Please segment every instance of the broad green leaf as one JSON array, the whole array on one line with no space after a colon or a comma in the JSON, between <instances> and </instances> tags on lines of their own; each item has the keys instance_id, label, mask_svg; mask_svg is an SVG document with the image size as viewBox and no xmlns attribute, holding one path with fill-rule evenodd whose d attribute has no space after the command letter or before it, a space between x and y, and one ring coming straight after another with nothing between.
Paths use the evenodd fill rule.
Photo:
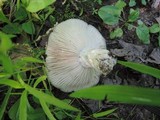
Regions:
<instances>
[{"instance_id":1,"label":"broad green leaf","mask_svg":"<svg viewBox=\"0 0 160 120\"><path fill-rule=\"evenodd\" d=\"M147 4L146 0L141 0L141 2L144 6L145 5Z\"/></svg>"},{"instance_id":2,"label":"broad green leaf","mask_svg":"<svg viewBox=\"0 0 160 120\"><path fill-rule=\"evenodd\" d=\"M136 33L139 39L145 44L150 44L150 38L149 29L146 25L142 24L144 25L139 25L136 29Z\"/></svg>"},{"instance_id":3,"label":"broad green leaf","mask_svg":"<svg viewBox=\"0 0 160 120\"><path fill-rule=\"evenodd\" d=\"M21 1L23 5L24 7L25 5L25 7L29 4L30 0L21 0Z\"/></svg>"},{"instance_id":4,"label":"broad green leaf","mask_svg":"<svg viewBox=\"0 0 160 120\"><path fill-rule=\"evenodd\" d=\"M9 111L8 114L10 119L13 120L18 120L19 115L18 117L19 113L19 109L20 99L18 99L12 106Z\"/></svg>"},{"instance_id":5,"label":"broad green leaf","mask_svg":"<svg viewBox=\"0 0 160 120\"><path fill-rule=\"evenodd\" d=\"M20 21L25 20L27 17L27 12L24 8L24 7L21 6L15 13L14 17L15 16L14 22L15 21L19 20Z\"/></svg>"},{"instance_id":6,"label":"broad green leaf","mask_svg":"<svg viewBox=\"0 0 160 120\"><path fill-rule=\"evenodd\" d=\"M121 9L122 12L123 8L127 5L126 4L123 0L118 0L115 5L117 8Z\"/></svg>"},{"instance_id":7,"label":"broad green leaf","mask_svg":"<svg viewBox=\"0 0 160 120\"><path fill-rule=\"evenodd\" d=\"M13 24L8 24L3 27L2 30L4 32L10 34L20 34L22 31L21 25L18 23L11 23Z\"/></svg>"},{"instance_id":8,"label":"broad green leaf","mask_svg":"<svg viewBox=\"0 0 160 120\"><path fill-rule=\"evenodd\" d=\"M27 120L27 92L25 89L22 93L20 100L19 113L19 120Z\"/></svg>"},{"instance_id":9,"label":"broad green leaf","mask_svg":"<svg viewBox=\"0 0 160 120\"><path fill-rule=\"evenodd\" d=\"M119 22L119 18L121 13L121 10L118 8L114 6L112 6L106 5L108 6L104 6L99 9L98 14L100 17L104 22L105 23L109 25L113 25L118 23Z\"/></svg>"},{"instance_id":10,"label":"broad green leaf","mask_svg":"<svg viewBox=\"0 0 160 120\"><path fill-rule=\"evenodd\" d=\"M0 31L0 52L4 53L5 55L7 51L12 48L13 45L11 39L10 40L10 35L4 33Z\"/></svg>"},{"instance_id":11,"label":"broad green leaf","mask_svg":"<svg viewBox=\"0 0 160 120\"><path fill-rule=\"evenodd\" d=\"M143 25L144 24L143 21L139 20L137 20L138 25Z\"/></svg>"},{"instance_id":12,"label":"broad green leaf","mask_svg":"<svg viewBox=\"0 0 160 120\"><path fill-rule=\"evenodd\" d=\"M135 0L130 0L129 2L129 6L132 7L136 5L136 4Z\"/></svg>"},{"instance_id":13,"label":"broad green leaf","mask_svg":"<svg viewBox=\"0 0 160 120\"><path fill-rule=\"evenodd\" d=\"M115 29L113 32L110 33L110 38L113 39L117 37L122 37L123 33L122 29L120 28Z\"/></svg>"},{"instance_id":14,"label":"broad green leaf","mask_svg":"<svg viewBox=\"0 0 160 120\"><path fill-rule=\"evenodd\" d=\"M107 100L116 102L132 104L150 105L155 105L160 106L160 91L159 89L155 89L145 88L129 86L113 85L100 85L102 86L98 86L85 89L80 90L75 92L69 95L72 97L81 98L89 99L100 100L102 100L107 99Z\"/></svg>"},{"instance_id":15,"label":"broad green leaf","mask_svg":"<svg viewBox=\"0 0 160 120\"><path fill-rule=\"evenodd\" d=\"M128 19L129 22L133 22L137 20L139 17L139 13L140 15L139 10L140 9L133 10L135 9L130 9L130 13Z\"/></svg>"},{"instance_id":16,"label":"broad green leaf","mask_svg":"<svg viewBox=\"0 0 160 120\"><path fill-rule=\"evenodd\" d=\"M49 20L52 26L54 26L54 25L56 22L56 20L54 16L52 15L50 15L49 18Z\"/></svg>"},{"instance_id":17,"label":"broad green leaf","mask_svg":"<svg viewBox=\"0 0 160 120\"><path fill-rule=\"evenodd\" d=\"M22 58L21 59L21 60L27 62L39 63L43 63L45 62L36 58L30 57L24 57Z\"/></svg>"},{"instance_id":18,"label":"broad green leaf","mask_svg":"<svg viewBox=\"0 0 160 120\"><path fill-rule=\"evenodd\" d=\"M20 85L21 84L16 81L8 79L0 79L0 85L6 85L11 87L14 88L18 89L22 88L24 88Z\"/></svg>"},{"instance_id":19,"label":"broad green leaf","mask_svg":"<svg viewBox=\"0 0 160 120\"><path fill-rule=\"evenodd\" d=\"M34 86L34 88L42 81L46 80L47 76L46 75L42 75L44 76L39 77L34 84L33 88Z\"/></svg>"},{"instance_id":20,"label":"broad green leaf","mask_svg":"<svg viewBox=\"0 0 160 120\"><path fill-rule=\"evenodd\" d=\"M2 62L2 66L3 66L5 72L12 74L13 72L13 66L12 61L8 55L2 54L0 52L0 61Z\"/></svg>"},{"instance_id":21,"label":"broad green leaf","mask_svg":"<svg viewBox=\"0 0 160 120\"><path fill-rule=\"evenodd\" d=\"M45 113L49 119L50 120L56 120L52 114L50 110L44 100L40 99L39 98L40 102L40 103Z\"/></svg>"},{"instance_id":22,"label":"broad green leaf","mask_svg":"<svg viewBox=\"0 0 160 120\"><path fill-rule=\"evenodd\" d=\"M31 22L33 21L30 21L22 24L22 28L26 33L31 34L31 35L35 33L35 28L33 23Z\"/></svg>"},{"instance_id":23,"label":"broad green leaf","mask_svg":"<svg viewBox=\"0 0 160 120\"><path fill-rule=\"evenodd\" d=\"M116 109L109 109L111 110L102 111L104 112L94 113L93 116L94 117L96 118L106 116L114 112Z\"/></svg>"},{"instance_id":24,"label":"broad green leaf","mask_svg":"<svg viewBox=\"0 0 160 120\"><path fill-rule=\"evenodd\" d=\"M35 108L37 109L29 110L28 111L28 119L26 120L48 120L46 117L46 116L42 108Z\"/></svg>"},{"instance_id":25,"label":"broad green leaf","mask_svg":"<svg viewBox=\"0 0 160 120\"><path fill-rule=\"evenodd\" d=\"M131 24L127 24L128 31L129 30L131 30L135 27Z\"/></svg>"},{"instance_id":26,"label":"broad green leaf","mask_svg":"<svg viewBox=\"0 0 160 120\"><path fill-rule=\"evenodd\" d=\"M43 9L48 6L54 3L56 0L29 0L27 4L28 4L26 8L29 12L38 12L38 11Z\"/></svg>"},{"instance_id":27,"label":"broad green leaf","mask_svg":"<svg viewBox=\"0 0 160 120\"><path fill-rule=\"evenodd\" d=\"M5 23L11 24L11 23L7 17L5 15L2 10L1 8L0 10L0 21L1 21Z\"/></svg>"},{"instance_id":28,"label":"broad green leaf","mask_svg":"<svg viewBox=\"0 0 160 120\"><path fill-rule=\"evenodd\" d=\"M151 33L155 33L160 32L160 25L158 24L154 24L149 28L150 32Z\"/></svg>"},{"instance_id":29,"label":"broad green leaf","mask_svg":"<svg viewBox=\"0 0 160 120\"><path fill-rule=\"evenodd\" d=\"M142 73L147 74L160 79L160 70L146 65L138 63L130 62L126 62L118 60L118 63L125 66L135 70Z\"/></svg>"},{"instance_id":30,"label":"broad green leaf","mask_svg":"<svg viewBox=\"0 0 160 120\"><path fill-rule=\"evenodd\" d=\"M2 120L4 114L9 100L11 91L12 91L12 88L9 88L5 96L5 99L4 97L2 104L1 102L0 111L0 120ZM0 81L1 81L1 80L0 79Z\"/></svg>"}]
</instances>

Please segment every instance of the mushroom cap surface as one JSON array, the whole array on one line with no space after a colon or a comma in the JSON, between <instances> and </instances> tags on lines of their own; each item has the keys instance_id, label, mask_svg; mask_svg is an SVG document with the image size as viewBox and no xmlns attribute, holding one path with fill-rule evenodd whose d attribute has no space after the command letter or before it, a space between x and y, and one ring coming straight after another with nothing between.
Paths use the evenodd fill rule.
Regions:
<instances>
[{"instance_id":1,"label":"mushroom cap surface","mask_svg":"<svg viewBox=\"0 0 160 120\"><path fill-rule=\"evenodd\" d=\"M97 29L91 25L90 25L83 21L78 19L70 19L60 23L53 28L53 32L50 34L46 51L47 56L46 61L46 63L48 71L48 78L52 85L56 87L65 92L69 92L74 91L92 86L98 83L99 81L99 77L101 73L99 72L94 68L86 61L85 56L88 52L89 51L96 49L106 49L106 45L105 40Z\"/></svg>"}]
</instances>

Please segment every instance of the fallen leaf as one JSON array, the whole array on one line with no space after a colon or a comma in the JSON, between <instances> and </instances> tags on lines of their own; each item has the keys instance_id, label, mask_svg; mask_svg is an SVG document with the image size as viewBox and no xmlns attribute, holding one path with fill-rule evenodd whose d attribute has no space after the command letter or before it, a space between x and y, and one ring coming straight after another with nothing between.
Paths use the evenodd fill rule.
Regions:
<instances>
[{"instance_id":1,"label":"fallen leaf","mask_svg":"<svg viewBox=\"0 0 160 120\"><path fill-rule=\"evenodd\" d=\"M123 49L111 49L112 54L114 54L116 56L120 57L124 57L125 59L125 60L137 62L141 62L140 63L145 61L146 55L145 48L146 50L145 46L140 46L129 43L123 42L125 41L120 40L119 43L122 48Z\"/></svg>"},{"instance_id":2,"label":"fallen leaf","mask_svg":"<svg viewBox=\"0 0 160 120\"><path fill-rule=\"evenodd\" d=\"M149 54L149 58L146 60L151 63L160 64L160 48L154 48L150 55Z\"/></svg>"}]
</instances>

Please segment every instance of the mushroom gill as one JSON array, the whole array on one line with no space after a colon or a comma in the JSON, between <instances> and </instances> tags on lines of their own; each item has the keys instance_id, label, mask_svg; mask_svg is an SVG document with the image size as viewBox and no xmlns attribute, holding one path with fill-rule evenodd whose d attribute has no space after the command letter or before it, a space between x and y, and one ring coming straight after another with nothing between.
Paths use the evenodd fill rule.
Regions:
<instances>
[{"instance_id":1,"label":"mushroom gill","mask_svg":"<svg viewBox=\"0 0 160 120\"><path fill-rule=\"evenodd\" d=\"M46 61L46 63L48 71L48 78L52 85L56 87L65 92L69 92L74 91L85 88L95 85L99 82L99 76L102 74L107 75L113 68L113 67L116 63L116 59L109 55L109 51L106 49L106 45L105 40L96 28L79 19L69 19L57 25L53 28L53 32L50 34L46 51L47 56Z\"/></svg>"}]
</instances>

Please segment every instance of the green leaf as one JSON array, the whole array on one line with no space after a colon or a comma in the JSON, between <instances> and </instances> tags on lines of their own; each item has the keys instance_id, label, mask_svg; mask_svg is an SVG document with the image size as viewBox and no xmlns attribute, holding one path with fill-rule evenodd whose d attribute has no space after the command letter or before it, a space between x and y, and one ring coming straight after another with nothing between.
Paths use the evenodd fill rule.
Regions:
<instances>
[{"instance_id":1,"label":"green leaf","mask_svg":"<svg viewBox=\"0 0 160 120\"><path fill-rule=\"evenodd\" d=\"M145 5L147 4L146 0L141 0L141 2L144 6Z\"/></svg>"},{"instance_id":2,"label":"green leaf","mask_svg":"<svg viewBox=\"0 0 160 120\"><path fill-rule=\"evenodd\" d=\"M150 38L149 29L146 25L142 24L144 25L139 25L136 29L136 33L139 39L145 44L150 44Z\"/></svg>"},{"instance_id":3,"label":"green leaf","mask_svg":"<svg viewBox=\"0 0 160 120\"><path fill-rule=\"evenodd\" d=\"M20 99L18 99L12 106L9 111L8 114L10 119L13 120L18 120L19 110Z\"/></svg>"},{"instance_id":4,"label":"green leaf","mask_svg":"<svg viewBox=\"0 0 160 120\"><path fill-rule=\"evenodd\" d=\"M52 15L50 15L49 18L49 20L52 26L54 26L54 25L56 22L56 20L54 16Z\"/></svg>"},{"instance_id":5,"label":"green leaf","mask_svg":"<svg viewBox=\"0 0 160 120\"><path fill-rule=\"evenodd\" d=\"M27 4L28 4L26 8L29 12L38 12L38 11L43 9L47 7L47 6L52 4L57 0L29 0Z\"/></svg>"},{"instance_id":6,"label":"green leaf","mask_svg":"<svg viewBox=\"0 0 160 120\"><path fill-rule=\"evenodd\" d=\"M13 66L12 61L9 56L4 54L0 54L0 60L2 63L4 71L11 74L13 73Z\"/></svg>"},{"instance_id":7,"label":"green leaf","mask_svg":"<svg viewBox=\"0 0 160 120\"><path fill-rule=\"evenodd\" d=\"M27 11L21 6L15 13L14 17L15 15L15 17L14 21L18 21L17 20L21 21L26 19L27 17Z\"/></svg>"},{"instance_id":8,"label":"green leaf","mask_svg":"<svg viewBox=\"0 0 160 120\"><path fill-rule=\"evenodd\" d=\"M123 33L122 29L120 28L115 29L113 32L110 33L110 38L113 39L117 37L122 37Z\"/></svg>"},{"instance_id":9,"label":"green leaf","mask_svg":"<svg viewBox=\"0 0 160 120\"><path fill-rule=\"evenodd\" d=\"M21 84L13 80L7 79L0 79L0 85L6 85L17 89L24 88L20 85Z\"/></svg>"},{"instance_id":10,"label":"green leaf","mask_svg":"<svg viewBox=\"0 0 160 120\"><path fill-rule=\"evenodd\" d=\"M13 45L11 39L10 40L10 35L4 33L0 31L0 52L4 53L5 55L7 51L12 48Z\"/></svg>"},{"instance_id":11,"label":"green leaf","mask_svg":"<svg viewBox=\"0 0 160 120\"><path fill-rule=\"evenodd\" d=\"M35 108L37 109L29 110L28 111L28 119L26 120L48 120L46 117L46 116L42 108Z\"/></svg>"},{"instance_id":12,"label":"green leaf","mask_svg":"<svg viewBox=\"0 0 160 120\"><path fill-rule=\"evenodd\" d=\"M11 75L12 74L4 73L0 73L0 79L3 78L9 78Z\"/></svg>"},{"instance_id":13,"label":"green leaf","mask_svg":"<svg viewBox=\"0 0 160 120\"><path fill-rule=\"evenodd\" d=\"M154 24L149 28L150 32L151 33L155 33L160 32L160 28L159 24Z\"/></svg>"},{"instance_id":14,"label":"green leaf","mask_svg":"<svg viewBox=\"0 0 160 120\"><path fill-rule=\"evenodd\" d=\"M135 0L130 0L129 2L129 6L132 7L136 5L136 4Z\"/></svg>"},{"instance_id":15,"label":"green leaf","mask_svg":"<svg viewBox=\"0 0 160 120\"><path fill-rule=\"evenodd\" d=\"M31 34L31 35L35 33L35 28L33 23L31 22L33 21L30 21L22 24L22 28L26 33Z\"/></svg>"},{"instance_id":16,"label":"green leaf","mask_svg":"<svg viewBox=\"0 0 160 120\"><path fill-rule=\"evenodd\" d=\"M94 113L93 116L94 117L96 118L106 116L114 112L116 109L109 109L111 110L102 111L104 112Z\"/></svg>"},{"instance_id":17,"label":"green leaf","mask_svg":"<svg viewBox=\"0 0 160 120\"><path fill-rule=\"evenodd\" d=\"M27 120L27 92L25 89L22 93L20 100L19 113L19 120Z\"/></svg>"},{"instance_id":18,"label":"green leaf","mask_svg":"<svg viewBox=\"0 0 160 120\"><path fill-rule=\"evenodd\" d=\"M11 23L7 17L5 15L2 10L1 8L0 10L0 21L1 21L5 23L11 24Z\"/></svg>"},{"instance_id":19,"label":"green leaf","mask_svg":"<svg viewBox=\"0 0 160 120\"><path fill-rule=\"evenodd\" d=\"M4 32L10 34L20 34L22 31L21 25L18 23L11 23L13 24L8 24L3 27L2 30Z\"/></svg>"},{"instance_id":20,"label":"green leaf","mask_svg":"<svg viewBox=\"0 0 160 120\"><path fill-rule=\"evenodd\" d=\"M137 20L138 25L143 25L144 24L143 21L139 20Z\"/></svg>"},{"instance_id":21,"label":"green leaf","mask_svg":"<svg viewBox=\"0 0 160 120\"><path fill-rule=\"evenodd\" d=\"M35 82L33 87L35 88L40 82L46 80L47 76L45 75L41 76L35 81L37 82Z\"/></svg>"},{"instance_id":22,"label":"green leaf","mask_svg":"<svg viewBox=\"0 0 160 120\"><path fill-rule=\"evenodd\" d=\"M2 120L4 114L9 100L11 91L12 91L12 88L9 88L2 103L1 102L0 111L0 120ZM1 81L1 80L0 79L0 81Z\"/></svg>"},{"instance_id":23,"label":"green leaf","mask_svg":"<svg viewBox=\"0 0 160 120\"><path fill-rule=\"evenodd\" d=\"M76 120L84 120L82 119L81 118L81 112L79 112L75 119Z\"/></svg>"},{"instance_id":24,"label":"green leaf","mask_svg":"<svg viewBox=\"0 0 160 120\"><path fill-rule=\"evenodd\" d=\"M50 111L50 110L44 100L40 99L39 98L40 102L40 103L44 111L49 119L50 120L56 120Z\"/></svg>"},{"instance_id":25,"label":"green leaf","mask_svg":"<svg viewBox=\"0 0 160 120\"><path fill-rule=\"evenodd\" d=\"M21 60L27 62L39 63L43 63L45 62L36 58L30 57L24 57L22 58L21 59Z\"/></svg>"},{"instance_id":26,"label":"green leaf","mask_svg":"<svg viewBox=\"0 0 160 120\"><path fill-rule=\"evenodd\" d=\"M108 6L104 6L99 9L98 14L103 21L105 23L109 25L113 25L118 23L119 22L119 18L121 13L121 10L118 8L114 6L112 6L106 5Z\"/></svg>"},{"instance_id":27,"label":"green leaf","mask_svg":"<svg viewBox=\"0 0 160 120\"><path fill-rule=\"evenodd\" d=\"M128 31L129 30L131 30L135 27L131 24L127 24Z\"/></svg>"},{"instance_id":28,"label":"green leaf","mask_svg":"<svg viewBox=\"0 0 160 120\"><path fill-rule=\"evenodd\" d=\"M64 102L63 102L55 97L50 95L46 93L44 93L40 91L39 91L36 89L31 87L26 84L23 86L27 89L26 90L30 92L30 94L31 94L38 98L38 99L42 99L46 102L53 105L61 108L70 110L74 111L78 111L78 109L73 107L68 104Z\"/></svg>"},{"instance_id":29,"label":"green leaf","mask_svg":"<svg viewBox=\"0 0 160 120\"><path fill-rule=\"evenodd\" d=\"M139 13L140 15L139 10L140 9L133 10L135 9L130 9L130 13L128 19L129 22L133 22L137 20L139 17Z\"/></svg>"},{"instance_id":30,"label":"green leaf","mask_svg":"<svg viewBox=\"0 0 160 120\"><path fill-rule=\"evenodd\" d=\"M122 12L123 8L127 5L126 4L123 0L118 0L115 5L117 8L121 9Z\"/></svg>"},{"instance_id":31,"label":"green leaf","mask_svg":"<svg viewBox=\"0 0 160 120\"><path fill-rule=\"evenodd\" d=\"M39 91L35 88L33 88L28 85L24 83L20 75L19 76L19 73L17 77L19 81L29 93L36 97L40 100L41 99L45 101L45 102L56 106L64 109L75 111L79 111L77 108L73 107L70 105L60 100L55 97L41 91Z\"/></svg>"},{"instance_id":32,"label":"green leaf","mask_svg":"<svg viewBox=\"0 0 160 120\"><path fill-rule=\"evenodd\" d=\"M126 62L118 60L118 63L125 66L135 70L142 73L147 74L160 79L160 70L146 65L138 63L130 62Z\"/></svg>"},{"instance_id":33,"label":"green leaf","mask_svg":"<svg viewBox=\"0 0 160 120\"><path fill-rule=\"evenodd\" d=\"M143 88L130 86L112 85L100 85L102 86L98 86L85 89L77 91L69 95L72 97L81 98L89 99L100 100L102 100L107 99L107 100L116 102L132 104L150 105L155 105L160 106L160 90L158 89Z\"/></svg>"}]
</instances>

